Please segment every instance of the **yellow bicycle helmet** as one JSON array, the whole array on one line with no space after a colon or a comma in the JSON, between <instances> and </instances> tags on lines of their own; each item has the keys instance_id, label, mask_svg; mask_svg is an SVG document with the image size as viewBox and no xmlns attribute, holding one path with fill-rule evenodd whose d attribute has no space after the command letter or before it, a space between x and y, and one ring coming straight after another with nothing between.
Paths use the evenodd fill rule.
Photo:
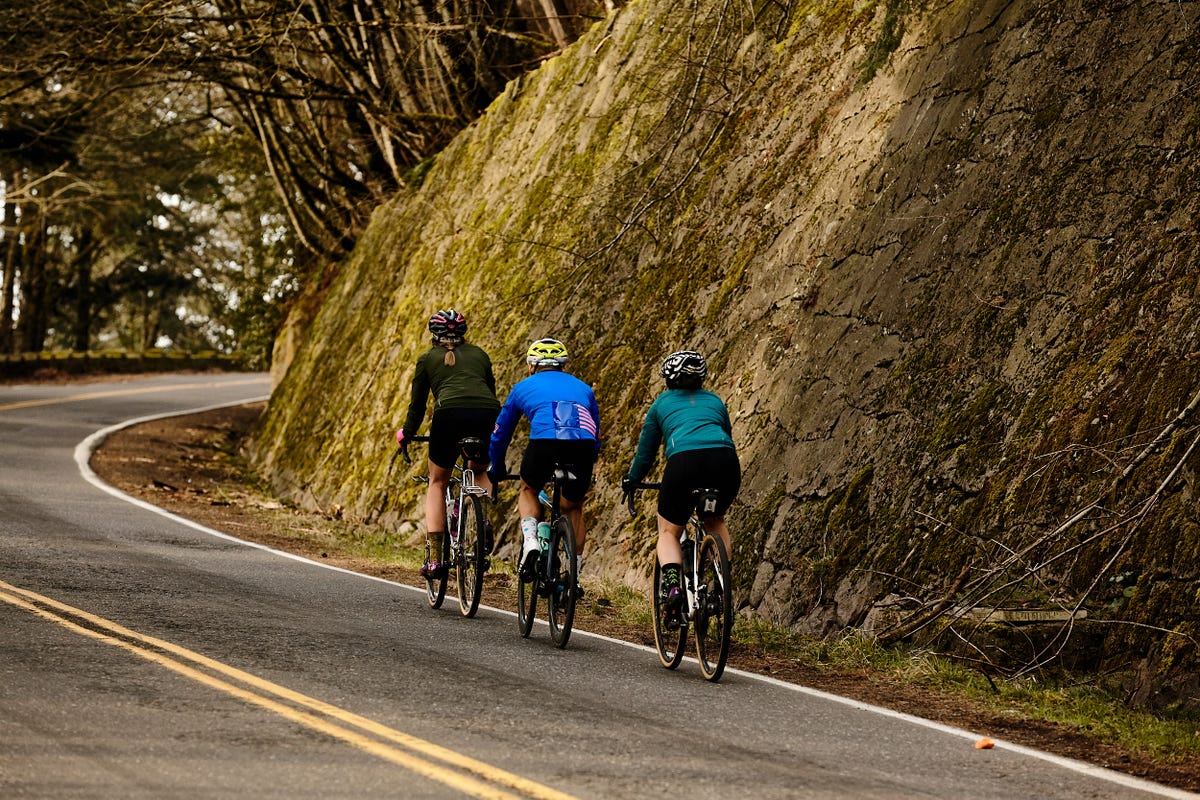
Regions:
<instances>
[{"instance_id":1,"label":"yellow bicycle helmet","mask_svg":"<svg viewBox=\"0 0 1200 800\"><path fill-rule=\"evenodd\" d=\"M545 338L534 342L529 348L526 359L528 364L537 367L560 367L566 364L568 360L568 351L560 341L549 338Z\"/></svg>"}]
</instances>

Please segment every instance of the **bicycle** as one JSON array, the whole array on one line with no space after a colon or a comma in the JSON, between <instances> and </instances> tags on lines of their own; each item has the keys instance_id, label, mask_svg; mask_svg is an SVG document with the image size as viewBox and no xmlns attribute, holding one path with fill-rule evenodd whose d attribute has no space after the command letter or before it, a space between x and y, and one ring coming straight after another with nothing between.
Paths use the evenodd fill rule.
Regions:
<instances>
[{"instance_id":1,"label":"bicycle","mask_svg":"<svg viewBox=\"0 0 1200 800\"><path fill-rule=\"evenodd\" d=\"M528 577L522 574L518 562L518 628L523 638L531 636L538 597L546 598L548 605L548 620L552 640L558 648L565 648L571 634L576 605L579 596L578 571L575 531L570 519L561 511L561 489L564 481L576 479L567 467L556 464L553 472L551 496L539 491L539 500L549 516L550 534L535 565L534 574ZM519 479L520 475L503 475L501 480Z\"/></svg>"},{"instance_id":2,"label":"bicycle","mask_svg":"<svg viewBox=\"0 0 1200 800\"><path fill-rule=\"evenodd\" d=\"M427 534L425 546L425 566L436 560L445 565L452 565L456 571L457 592L462 615L469 618L476 614L480 602L484 576L490 565L488 555L490 547L484 501L488 491L475 483L474 472L469 466L470 462L485 462L487 442L477 437L466 437L459 440L460 455L454 466L445 494L448 534L441 539L441 553L432 553L434 547ZM438 609L444 600L448 582L449 568L426 576L427 598L431 608ZM406 462L411 463L405 443L399 450ZM413 481L428 484L429 476L414 476ZM413 436L409 441L428 442L429 436Z\"/></svg>"},{"instance_id":3,"label":"bicycle","mask_svg":"<svg viewBox=\"0 0 1200 800\"><path fill-rule=\"evenodd\" d=\"M662 595L660 591L661 566L656 552L652 585L655 645L661 662L665 668L674 669L681 663L687 643L689 623L694 627L697 658L703 675L709 682L719 680L725 668L729 651L733 621L730 559L723 541L720 537L705 530L699 516L715 511L718 496L714 489L695 489L692 493L695 500L692 513L680 536L683 558L681 569L684 600L677 629L664 620ZM657 490L661 484L640 482L630 486L632 490L644 489ZM635 513L634 500L635 491L630 491L625 498L631 515Z\"/></svg>"}]
</instances>

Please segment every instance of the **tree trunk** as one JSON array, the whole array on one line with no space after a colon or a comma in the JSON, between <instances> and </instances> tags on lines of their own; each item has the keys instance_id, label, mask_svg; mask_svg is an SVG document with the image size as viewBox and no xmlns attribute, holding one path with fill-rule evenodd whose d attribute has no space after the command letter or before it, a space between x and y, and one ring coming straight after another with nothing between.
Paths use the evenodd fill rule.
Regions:
<instances>
[{"instance_id":1,"label":"tree trunk","mask_svg":"<svg viewBox=\"0 0 1200 800\"><path fill-rule=\"evenodd\" d=\"M22 272L19 321L20 339L19 349L24 352L37 352L43 349L48 315L46 305L47 290L45 221L37 208L29 204L23 207L23 220L24 240L21 259Z\"/></svg>"},{"instance_id":2,"label":"tree trunk","mask_svg":"<svg viewBox=\"0 0 1200 800\"><path fill-rule=\"evenodd\" d=\"M0 304L0 354L10 354L15 352L14 318L15 314L15 286L18 258L20 254L20 237L16 217L16 203L9 200L17 186L20 178L19 171L14 171L9 180L4 209L3 241L4 245L3 284L3 298Z\"/></svg>"},{"instance_id":3,"label":"tree trunk","mask_svg":"<svg viewBox=\"0 0 1200 800\"><path fill-rule=\"evenodd\" d=\"M90 334L92 311L92 267L97 247L93 229L88 225L79 230L78 247L73 266L76 293L74 329L73 334L73 349L78 352L87 352L90 348Z\"/></svg>"},{"instance_id":4,"label":"tree trunk","mask_svg":"<svg viewBox=\"0 0 1200 800\"><path fill-rule=\"evenodd\" d=\"M560 49L565 47L571 42L560 18L561 14L554 0L539 0L539 4L544 15L544 20L555 42Z\"/></svg>"}]
</instances>

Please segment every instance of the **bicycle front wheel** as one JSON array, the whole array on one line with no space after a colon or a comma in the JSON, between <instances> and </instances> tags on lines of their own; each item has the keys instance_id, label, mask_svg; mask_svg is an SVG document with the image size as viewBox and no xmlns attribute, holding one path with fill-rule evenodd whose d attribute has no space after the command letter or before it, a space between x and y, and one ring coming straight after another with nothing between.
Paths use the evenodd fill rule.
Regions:
<instances>
[{"instance_id":1,"label":"bicycle front wheel","mask_svg":"<svg viewBox=\"0 0 1200 800\"><path fill-rule=\"evenodd\" d=\"M578 565L576 554L575 532L568 518L564 516L556 519L551 532L551 554L547 570L547 579L549 583L549 623L552 639L557 647L565 648L571 634L577 598L578 574Z\"/></svg>"},{"instance_id":2,"label":"bicycle front wheel","mask_svg":"<svg viewBox=\"0 0 1200 800\"><path fill-rule=\"evenodd\" d=\"M663 598L660 590L661 582L661 565L656 554L655 558L653 580L651 589L653 600L654 636L657 651L662 665L669 669L675 669L682 661L688 629L687 623L683 622L677 629L668 629L664 620Z\"/></svg>"},{"instance_id":3,"label":"bicycle front wheel","mask_svg":"<svg viewBox=\"0 0 1200 800\"><path fill-rule=\"evenodd\" d=\"M481 597L487 558L486 554L483 505L479 497L471 495L463 499L462 517L459 521L459 537L455 552L459 602L462 615L469 618L474 616L478 609Z\"/></svg>"},{"instance_id":4,"label":"bicycle front wheel","mask_svg":"<svg viewBox=\"0 0 1200 800\"><path fill-rule=\"evenodd\" d=\"M530 636L534 621L537 602L537 584L538 578L534 577L527 579L521 575L521 548L518 548L518 561L517 565L518 577L518 602L517 615L518 629L522 637L526 638ZM520 542L523 534L518 530L517 538Z\"/></svg>"},{"instance_id":5,"label":"bicycle front wheel","mask_svg":"<svg viewBox=\"0 0 1200 800\"><path fill-rule=\"evenodd\" d=\"M442 568L435 574L427 575L425 579L427 591L427 597L430 607L436 609L440 607L445 595L448 579L448 569L451 557L451 552L448 534L444 534L440 537L441 547L436 547L427 536L425 551L425 564L427 565L435 561L440 561Z\"/></svg>"},{"instance_id":6,"label":"bicycle front wheel","mask_svg":"<svg viewBox=\"0 0 1200 800\"><path fill-rule=\"evenodd\" d=\"M733 624L732 595L729 558L722 540L716 535L706 534L701 543L698 558L699 585L697 589L697 606L694 618L694 626L698 659L702 673L708 681L717 681L721 677L727 661Z\"/></svg>"}]
</instances>

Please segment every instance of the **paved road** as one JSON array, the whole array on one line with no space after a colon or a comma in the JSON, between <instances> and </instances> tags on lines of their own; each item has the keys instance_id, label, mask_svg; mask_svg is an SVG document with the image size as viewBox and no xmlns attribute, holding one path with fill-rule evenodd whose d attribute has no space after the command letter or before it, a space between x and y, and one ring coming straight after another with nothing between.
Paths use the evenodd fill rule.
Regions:
<instances>
[{"instance_id":1,"label":"paved road","mask_svg":"<svg viewBox=\"0 0 1200 800\"><path fill-rule=\"evenodd\" d=\"M1193 797L1006 745L977 751L974 733L954 730L729 671L720 686L702 681L694 664L664 672L649 651L577 633L566 652L553 648L543 627L522 641L508 612L484 608L475 620L463 620L453 605L431 612L420 592L249 546L128 502L84 480L73 456L79 443L101 429L128 419L256 398L268 390L262 375L160 377L103 385L0 387L0 798L444 798L448 797L623 798L682 796L690 798L1114 798Z\"/></svg>"}]
</instances>

